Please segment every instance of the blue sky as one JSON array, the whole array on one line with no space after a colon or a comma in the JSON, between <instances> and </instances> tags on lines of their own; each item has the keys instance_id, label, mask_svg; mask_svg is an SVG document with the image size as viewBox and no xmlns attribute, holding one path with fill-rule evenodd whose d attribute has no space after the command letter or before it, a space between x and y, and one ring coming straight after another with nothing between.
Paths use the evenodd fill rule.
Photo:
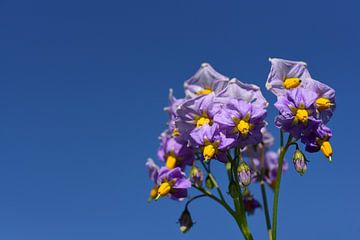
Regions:
<instances>
[{"instance_id":1,"label":"blue sky","mask_svg":"<svg viewBox=\"0 0 360 240\"><path fill-rule=\"evenodd\" d=\"M358 100L360 68L359 2L354 0L334 1L252 1L174 0L92 1L35 1L2 0L0 4L0 220L0 239L12 240L133 239L197 239L241 238L234 222L221 208L208 200L202 199L190 206L192 214L197 223L187 235L180 234L176 222L184 204L165 199L153 204L146 204L150 184L143 164L148 156L155 157L160 132L164 129L167 115L161 110L167 103L168 88L173 88L177 96L182 97L182 82L190 77L204 61L208 62L221 72L261 86L267 99L273 103L276 99L266 91L264 85L269 68L268 57L278 57L307 61L311 72L315 78L327 83L337 90L337 107L336 114L329 125L333 130L334 163L330 165L321 154L308 155L311 161L306 177L299 177L292 168L284 175L280 199L279 239L324 239L357 239L360 235L360 215L359 138L360 133ZM265 224L262 210L248 220L256 239L265 239ZM268 121L272 122L275 111L271 106Z\"/></svg>"}]
</instances>

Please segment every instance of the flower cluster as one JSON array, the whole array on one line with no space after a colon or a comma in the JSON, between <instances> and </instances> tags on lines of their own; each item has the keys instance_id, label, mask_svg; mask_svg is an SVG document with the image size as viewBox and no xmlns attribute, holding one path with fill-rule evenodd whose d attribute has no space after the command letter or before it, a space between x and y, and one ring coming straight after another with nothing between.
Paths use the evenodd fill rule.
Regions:
<instances>
[{"instance_id":1,"label":"flower cluster","mask_svg":"<svg viewBox=\"0 0 360 240\"><path fill-rule=\"evenodd\" d=\"M155 183L154 189L158 189L158 193L151 195L153 199L157 199L168 194L174 199L183 199L186 195L186 191L181 191L185 195L169 194L173 191L159 192L161 188L161 182L171 182L165 186L172 188L179 186L167 179L163 180L160 176L160 172L164 174L166 168L169 173L176 171L178 179L182 179L178 176L185 176L186 166L192 166L192 182L199 185L203 177L201 170L197 168L195 160L206 162L212 160L217 160L224 163L228 162L227 151L234 148L243 148L249 145L256 145L262 141L262 129L265 125L266 109L268 105L258 86L244 83L235 78L231 79L217 72L209 64L203 63L197 73L184 83L185 97L180 99L175 98L171 88L169 94L169 105L164 110L169 113L168 128L160 135L160 146L158 150L158 159L166 165L160 169L157 178L151 177ZM154 165L152 161L147 163L150 172L153 172Z\"/></svg>"},{"instance_id":2,"label":"flower cluster","mask_svg":"<svg viewBox=\"0 0 360 240\"><path fill-rule=\"evenodd\" d=\"M275 125L281 129L281 146L273 150L274 138L267 129L266 119L268 103L257 85L245 83L235 78L230 78L218 72L205 62L196 73L184 83L184 98L176 98L171 88L169 94L169 105L163 109L168 113L167 127L159 137L160 145L156 154L162 166L158 167L152 159L148 159L146 164L153 186L150 192L149 202L167 196L176 201L187 199L185 209L179 218L180 230L185 233L194 225L188 207L191 202L202 197L209 197L222 205L236 220L247 239L252 239L246 225L246 214L251 215L262 206L250 191L251 184L260 183L268 228L270 224L265 187L269 186L277 197L282 173L288 169L288 164L284 159L286 152L292 145L297 146L293 156L293 161L296 171L303 175L307 169L307 159L299 147L298 140L305 144L306 151L313 152L322 151L331 161L332 149L329 141L333 134L326 125L331 118L335 109L335 91L328 86L312 78L305 63L274 58L269 60L272 65L265 87L278 97L275 106L279 112L275 120ZM211 170L212 162L223 164L227 172L228 180L228 196L224 195ZM189 188L197 189L201 194L193 197L189 197ZM231 198L235 209L230 208L226 198ZM284 142L284 133L289 133L288 142Z\"/></svg>"},{"instance_id":3,"label":"flower cluster","mask_svg":"<svg viewBox=\"0 0 360 240\"><path fill-rule=\"evenodd\" d=\"M272 65L266 84L267 89L277 96L277 101L275 105L279 113L275 120L276 126L286 132L289 132L296 140L299 139L306 145L306 151L311 152L321 151L330 161L333 154L331 145L329 141L332 135L332 131L326 125L331 118L335 109L335 90L325 84L313 79L308 71L306 63L273 58L270 61Z\"/></svg>"}]
</instances>

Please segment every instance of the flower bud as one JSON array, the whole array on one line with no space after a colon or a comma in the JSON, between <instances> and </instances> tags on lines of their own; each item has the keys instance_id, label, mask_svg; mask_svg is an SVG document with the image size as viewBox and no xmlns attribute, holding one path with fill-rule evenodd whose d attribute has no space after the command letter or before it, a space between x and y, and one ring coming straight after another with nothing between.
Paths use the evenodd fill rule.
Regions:
<instances>
[{"instance_id":1,"label":"flower bud","mask_svg":"<svg viewBox=\"0 0 360 240\"><path fill-rule=\"evenodd\" d=\"M215 185L213 181L212 180L209 175L206 177L205 183L207 188L212 189L216 186Z\"/></svg>"},{"instance_id":2,"label":"flower bud","mask_svg":"<svg viewBox=\"0 0 360 240\"><path fill-rule=\"evenodd\" d=\"M183 233L185 233L190 230L194 223L193 222L190 213L186 207L184 211L182 213L178 222L180 225L180 231Z\"/></svg>"},{"instance_id":3,"label":"flower bud","mask_svg":"<svg viewBox=\"0 0 360 240\"><path fill-rule=\"evenodd\" d=\"M232 180L229 185L228 188L229 193L232 198L238 198L239 196L240 190L237 184Z\"/></svg>"},{"instance_id":4,"label":"flower bud","mask_svg":"<svg viewBox=\"0 0 360 240\"><path fill-rule=\"evenodd\" d=\"M237 171L239 180L239 183L241 187L247 187L251 182L251 172L250 168L245 162L241 162L238 167Z\"/></svg>"},{"instance_id":5,"label":"flower bud","mask_svg":"<svg viewBox=\"0 0 360 240\"><path fill-rule=\"evenodd\" d=\"M305 173L307 169L307 165L305 157L303 153L298 149L294 152L293 161L296 170L301 176Z\"/></svg>"},{"instance_id":6,"label":"flower bud","mask_svg":"<svg viewBox=\"0 0 360 240\"><path fill-rule=\"evenodd\" d=\"M201 170L196 166L195 165L191 168L190 175L190 179L193 184L199 187L202 185L203 179L203 174Z\"/></svg>"}]
</instances>

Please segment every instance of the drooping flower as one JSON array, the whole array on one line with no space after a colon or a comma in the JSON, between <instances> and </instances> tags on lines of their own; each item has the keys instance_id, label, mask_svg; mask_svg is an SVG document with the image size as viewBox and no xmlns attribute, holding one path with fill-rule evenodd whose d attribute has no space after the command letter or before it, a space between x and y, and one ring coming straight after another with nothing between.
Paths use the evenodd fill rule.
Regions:
<instances>
[{"instance_id":1,"label":"drooping flower","mask_svg":"<svg viewBox=\"0 0 360 240\"><path fill-rule=\"evenodd\" d=\"M157 182L158 188L156 200L157 199L161 198L159 197L170 196L172 199L177 200L183 200L186 196L187 198L187 189L192 187L191 186L191 182L186 177L179 167L173 168L175 169L170 169L166 167L163 167L159 170Z\"/></svg>"},{"instance_id":2,"label":"drooping flower","mask_svg":"<svg viewBox=\"0 0 360 240\"><path fill-rule=\"evenodd\" d=\"M187 207L186 207L184 211L182 213L180 217L178 222L180 225L180 231L183 233L185 233L189 231L193 225L194 223L192 219L191 215Z\"/></svg>"},{"instance_id":3,"label":"drooping flower","mask_svg":"<svg viewBox=\"0 0 360 240\"><path fill-rule=\"evenodd\" d=\"M266 88L276 95L279 96L285 94L287 90L296 88L300 87L301 88L306 87L308 83L312 81L309 71L307 69L307 65L305 62L297 61L292 61L283 59L275 58L270 58L269 60L272 64L271 68L266 84Z\"/></svg>"},{"instance_id":4,"label":"drooping flower","mask_svg":"<svg viewBox=\"0 0 360 240\"><path fill-rule=\"evenodd\" d=\"M176 167L180 167L183 169L187 165L192 165L194 158L194 153L192 148L187 145L187 143L180 140L171 136L170 136L168 132L164 132L160 137L160 142L161 140L160 146L157 153L159 160L163 161L170 170Z\"/></svg>"},{"instance_id":5,"label":"drooping flower","mask_svg":"<svg viewBox=\"0 0 360 240\"><path fill-rule=\"evenodd\" d=\"M253 215L255 211L257 208L261 208L261 204L256 200L250 192L248 190L244 192L243 200L244 204L245 212L249 215Z\"/></svg>"},{"instance_id":6,"label":"drooping flower","mask_svg":"<svg viewBox=\"0 0 360 240\"><path fill-rule=\"evenodd\" d=\"M224 104L228 103L229 100L233 99L245 101L247 103L251 103L256 106L262 108L266 108L269 104L266 100L262 94L260 89L257 85L244 83L235 78L234 78L229 81L229 82L226 88L216 95L217 96L216 101L217 101Z\"/></svg>"},{"instance_id":7,"label":"drooping flower","mask_svg":"<svg viewBox=\"0 0 360 240\"><path fill-rule=\"evenodd\" d=\"M209 94L200 96L193 99L188 100L181 104L177 112L177 118L175 122L177 128L183 138L188 138L190 133L195 129L200 128L205 124L212 125L213 123L213 119L214 115L219 111L220 105L214 102L215 96L214 92Z\"/></svg>"},{"instance_id":8,"label":"drooping flower","mask_svg":"<svg viewBox=\"0 0 360 240\"><path fill-rule=\"evenodd\" d=\"M267 151L264 155L264 180L268 183L270 187L274 188L275 186L276 179L278 172L278 167L279 153L272 151ZM255 180L258 181L260 180L261 164L259 156L254 158L253 159L250 166L253 171L257 173L255 176ZM284 173L284 171L288 170L288 163L284 160L282 169Z\"/></svg>"},{"instance_id":9,"label":"drooping flower","mask_svg":"<svg viewBox=\"0 0 360 240\"><path fill-rule=\"evenodd\" d=\"M317 98L317 94L309 89L298 88L289 90L282 96L280 96L274 106L279 110L280 114L276 117L275 122L276 126L290 133L293 137L297 139L304 135L307 131L311 131L317 128L321 121L321 120L316 119L315 102Z\"/></svg>"},{"instance_id":10,"label":"drooping flower","mask_svg":"<svg viewBox=\"0 0 360 240\"><path fill-rule=\"evenodd\" d=\"M233 135L236 139L236 144L241 147L248 145L256 144L262 141L262 137L261 130L265 125L266 110L246 102L242 100L236 100L232 99L214 116L214 121L219 124L226 134Z\"/></svg>"},{"instance_id":11,"label":"drooping flower","mask_svg":"<svg viewBox=\"0 0 360 240\"><path fill-rule=\"evenodd\" d=\"M201 150L203 159L207 161L211 159L216 159L222 162L227 162L226 151L233 144L234 140L233 138L227 138L223 133L219 131L219 126L215 123L211 126L206 123L203 127L195 129L191 134L191 136L197 146L199 146Z\"/></svg>"},{"instance_id":12,"label":"drooping flower","mask_svg":"<svg viewBox=\"0 0 360 240\"><path fill-rule=\"evenodd\" d=\"M317 94L317 98L315 102L315 106L320 119L322 120L325 125L328 122L332 116L335 109L335 90L327 85L323 83L316 80L312 80L309 85L308 88L315 92Z\"/></svg>"},{"instance_id":13,"label":"drooping flower","mask_svg":"<svg viewBox=\"0 0 360 240\"><path fill-rule=\"evenodd\" d=\"M332 137L332 133L331 129L322 124L314 131L310 132L306 135L302 137L301 141L306 145L305 150L309 152L316 152L320 150L331 162L332 158L333 152L330 142L330 138Z\"/></svg>"},{"instance_id":14,"label":"drooping flower","mask_svg":"<svg viewBox=\"0 0 360 240\"><path fill-rule=\"evenodd\" d=\"M213 92L217 93L224 89L228 82L229 78L221 74L212 68L210 64L206 63L203 63L200 68L196 73L196 74L186 81L185 80L184 86L185 90L185 94L187 98L194 98L200 95L205 95Z\"/></svg>"}]
</instances>

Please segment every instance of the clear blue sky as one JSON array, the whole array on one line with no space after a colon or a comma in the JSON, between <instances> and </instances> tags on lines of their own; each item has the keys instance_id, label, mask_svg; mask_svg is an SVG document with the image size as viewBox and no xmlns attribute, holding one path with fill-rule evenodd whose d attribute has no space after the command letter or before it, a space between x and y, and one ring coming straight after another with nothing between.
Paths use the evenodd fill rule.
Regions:
<instances>
[{"instance_id":1,"label":"clear blue sky","mask_svg":"<svg viewBox=\"0 0 360 240\"><path fill-rule=\"evenodd\" d=\"M360 4L358 0L330 1L235 1L189 0L67 1L35 1L2 0L0 4L0 228L0 240L44 240L195 239L242 239L232 219L219 207L208 200L200 200L190 208L197 225L186 235L180 234L176 222L184 205L165 199L153 204L146 204L149 189L152 185L148 180L144 165L147 156L155 156L158 145L157 137L164 127L167 115L161 111L167 102L168 89L172 86L177 96L182 96L182 82L194 73L202 62L207 61L222 73L261 85L263 90L269 68L268 57L279 57L307 61L312 75L337 89L337 111L330 124L333 129L334 163L329 165L321 154L308 155L311 161L308 173L303 177L298 176L292 168L284 175L280 199L279 239L316 239L358 239L360 235L359 87L360 63ZM265 223L261 210L248 220L256 239L265 239ZM272 122L275 110L271 106L268 121ZM266 91L265 95L272 104L276 99Z\"/></svg>"}]
</instances>

